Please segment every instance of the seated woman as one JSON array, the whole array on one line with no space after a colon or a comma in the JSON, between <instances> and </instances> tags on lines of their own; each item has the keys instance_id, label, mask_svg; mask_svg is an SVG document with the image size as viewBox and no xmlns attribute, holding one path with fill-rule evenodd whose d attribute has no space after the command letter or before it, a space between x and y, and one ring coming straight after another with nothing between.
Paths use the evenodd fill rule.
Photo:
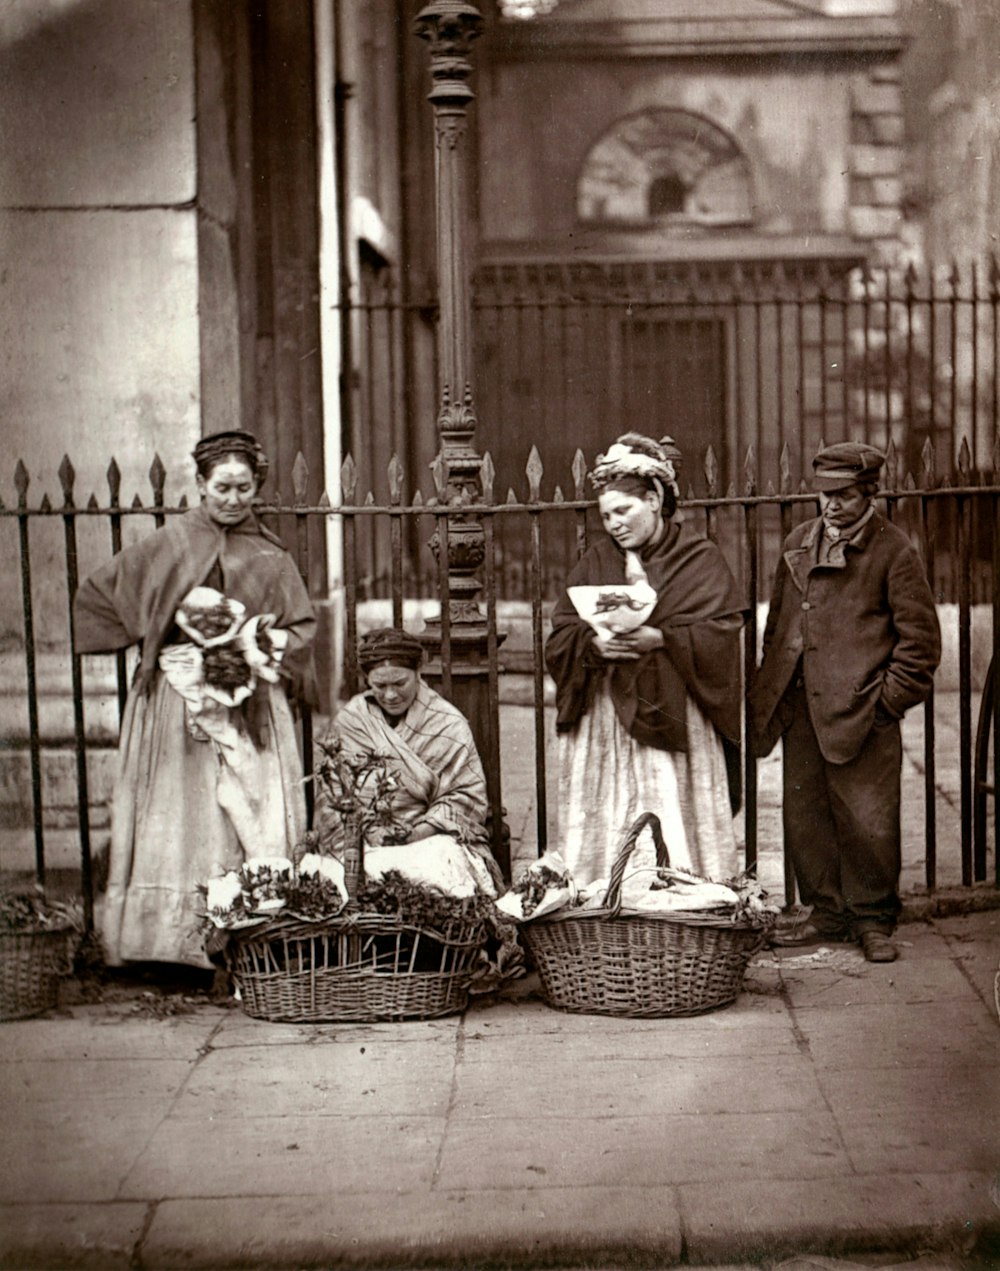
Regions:
<instances>
[{"instance_id":1,"label":"seated woman","mask_svg":"<svg viewBox=\"0 0 1000 1271\"><path fill-rule=\"evenodd\" d=\"M649 810L659 815L673 864L719 880L735 875L739 867L732 817L739 800L737 782L741 695L740 635L745 606L719 548L676 516L678 492L672 460L659 442L630 432L599 457L590 478L598 492L599 509L606 534L593 544L570 572L566 591L556 603L544 655L555 682L559 741L560 848L578 884L607 878L625 832L640 814ZM644 624L602 640L576 609L568 589L576 586L622 588L622 584L651 586L656 601Z\"/></svg>"},{"instance_id":2,"label":"seated woman","mask_svg":"<svg viewBox=\"0 0 1000 1271\"><path fill-rule=\"evenodd\" d=\"M375 852L366 853L366 861L375 862L381 844L417 844L443 835L450 837L473 880L486 895L496 896L502 884L500 872L490 852L486 827L488 803L484 772L470 727L462 713L425 683L418 672L424 649L416 638L400 628L382 628L366 633L359 645L359 662L369 688L350 699L336 715L328 741L339 740L345 752L359 757L371 753L388 756L398 783L391 811L398 826L372 828L365 837ZM316 821L326 843L336 852L343 843L344 826L337 812L319 794Z\"/></svg>"}]
</instances>

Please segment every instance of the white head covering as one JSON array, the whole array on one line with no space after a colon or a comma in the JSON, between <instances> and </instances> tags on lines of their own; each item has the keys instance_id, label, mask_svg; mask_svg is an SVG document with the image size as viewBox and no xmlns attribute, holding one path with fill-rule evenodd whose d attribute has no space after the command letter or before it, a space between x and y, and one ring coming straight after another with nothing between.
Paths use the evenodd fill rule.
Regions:
<instances>
[{"instance_id":1,"label":"white head covering","mask_svg":"<svg viewBox=\"0 0 1000 1271\"><path fill-rule=\"evenodd\" d=\"M598 455L594 468L588 477L596 489L600 490L620 479L631 477L648 478L662 490L669 487L678 499L680 494L674 464L662 444L636 433L627 433L617 439L607 452Z\"/></svg>"}]
</instances>

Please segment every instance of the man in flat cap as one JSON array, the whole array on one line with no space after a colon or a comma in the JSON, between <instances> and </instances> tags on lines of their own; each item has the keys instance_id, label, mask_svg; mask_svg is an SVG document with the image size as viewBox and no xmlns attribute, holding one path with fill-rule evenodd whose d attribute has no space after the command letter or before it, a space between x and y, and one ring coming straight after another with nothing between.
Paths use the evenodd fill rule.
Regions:
<instances>
[{"instance_id":1,"label":"man in flat cap","mask_svg":"<svg viewBox=\"0 0 1000 1271\"><path fill-rule=\"evenodd\" d=\"M901 738L899 725L904 712L927 697L940 656L940 632L934 603L921 560L905 535L876 511L874 501L884 456L872 446L845 442L823 448L812 462L821 515L798 526L786 539L776 573L763 643L763 659L748 700L757 753L765 756L783 736L783 822L785 847L793 864L801 902L811 908L809 919L774 935L773 944L803 945L842 940L859 940L869 962L892 962L898 954L891 938L899 911Z\"/></svg>"}]
</instances>

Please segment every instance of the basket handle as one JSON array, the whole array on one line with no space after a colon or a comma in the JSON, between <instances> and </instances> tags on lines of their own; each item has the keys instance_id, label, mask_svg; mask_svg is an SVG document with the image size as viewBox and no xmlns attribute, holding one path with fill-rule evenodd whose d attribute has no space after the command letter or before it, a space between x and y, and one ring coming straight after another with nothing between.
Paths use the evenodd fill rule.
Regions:
<instances>
[{"instance_id":1,"label":"basket handle","mask_svg":"<svg viewBox=\"0 0 1000 1271\"><path fill-rule=\"evenodd\" d=\"M626 866L640 834L648 825L651 829L656 850L657 867L664 867L670 864L668 849L662 833L661 822L654 812L644 812L636 819L629 829L622 843L612 867L605 904L609 917L616 917L621 909L621 889Z\"/></svg>"}]
</instances>

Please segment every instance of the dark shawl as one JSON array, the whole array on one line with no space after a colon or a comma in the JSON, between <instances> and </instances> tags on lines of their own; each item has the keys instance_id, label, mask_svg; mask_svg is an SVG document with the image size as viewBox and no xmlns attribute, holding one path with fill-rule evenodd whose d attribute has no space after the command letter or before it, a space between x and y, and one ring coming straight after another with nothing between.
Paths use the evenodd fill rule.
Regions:
<instances>
[{"instance_id":1,"label":"dark shawl","mask_svg":"<svg viewBox=\"0 0 1000 1271\"><path fill-rule=\"evenodd\" d=\"M685 693L691 696L724 740L732 767L732 748L740 743L741 679L740 623L733 623L733 615L745 618L745 607L721 550L684 523L668 521L663 539L640 552L640 560L659 599L647 623L662 631L666 645L630 662L606 662L592 647L593 630L577 613L565 591L553 609L551 633L545 647L546 664L556 683L557 731L567 731L581 718L592 698L595 677L607 672L614 706L622 726L640 743L672 751L686 751ZM625 553L609 538L603 535L580 559L567 579L567 586L625 582Z\"/></svg>"},{"instance_id":2,"label":"dark shawl","mask_svg":"<svg viewBox=\"0 0 1000 1271\"><path fill-rule=\"evenodd\" d=\"M316 632L315 614L295 563L275 536L252 516L229 529L213 522L202 505L184 514L169 518L164 527L121 552L81 583L74 599L75 648L78 653L110 652L141 642L142 649L136 684L149 686L162 647L172 629L178 602L195 586L202 585L217 565L225 594L245 604L248 614L273 613L278 627L289 631L289 641L282 663L293 693L312 701L316 695L311 646Z\"/></svg>"}]
</instances>

